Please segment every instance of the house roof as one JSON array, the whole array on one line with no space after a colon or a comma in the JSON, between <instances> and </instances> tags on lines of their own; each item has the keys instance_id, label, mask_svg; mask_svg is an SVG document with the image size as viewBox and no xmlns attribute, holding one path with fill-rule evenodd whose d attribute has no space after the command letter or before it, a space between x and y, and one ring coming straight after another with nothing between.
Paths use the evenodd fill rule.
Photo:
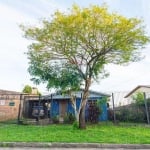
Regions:
<instances>
[{"instance_id":1,"label":"house roof","mask_svg":"<svg viewBox=\"0 0 150 150\"><path fill-rule=\"evenodd\" d=\"M66 95L61 94L61 92L57 92L50 95L44 96L47 98L51 97L51 95L52 95L52 98L55 99L65 99L63 98L68 99L70 99L70 96L66 94ZM110 95L105 93L93 91L91 90L89 90L89 98L99 97L103 97L104 96L110 97ZM81 91L77 91L73 93L75 94L77 98L81 98L81 94L82 96L83 89L79 90Z\"/></svg>"},{"instance_id":2,"label":"house roof","mask_svg":"<svg viewBox=\"0 0 150 150\"><path fill-rule=\"evenodd\" d=\"M134 92L141 88L150 88L150 85L138 85L138 86L128 93L124 98L126 98L133 94Z\"/></svg>"},{"instance_id":3,"label":"house roof","mask_svg":"<svg viewBox=\"0 0 150 150\"><path fill-rule=\"evenodd\" d=\"M2 95L6 95L4 94L9 95L18 95L22 93L20 92L13 91L5 90L0 89L0 94Z\"/></svg>"},{"instance_id":4,"label":"house roof","mask_svg":"<svg viewBox=\"0 0 150 150\"><path fill-rule=\"evenodd\" d=\"M89 93L93 94L91 93L101 96L105 96L110 97L112 95L101 92L99 92L91 90L89 90ZM84 91L84 89L81 89L81 91Z\"/></svg>"}]
</instances>

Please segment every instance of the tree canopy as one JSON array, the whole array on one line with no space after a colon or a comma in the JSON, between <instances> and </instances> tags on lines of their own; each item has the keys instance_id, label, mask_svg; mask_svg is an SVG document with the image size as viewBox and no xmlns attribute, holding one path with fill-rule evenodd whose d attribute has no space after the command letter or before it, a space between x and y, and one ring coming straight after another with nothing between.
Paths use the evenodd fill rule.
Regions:
<instances>
[{"instance_id":1,"label":"tree canopy","mask_svg":"<svg viewBox=\"0 0 150 150\"><path fill-rule=\"evenodd\" d=\"M22 91L22 92L30 94L32 93L32 87L29 85L25 85Z\"/></svg>"},{"instance_id":2,"label":"tree canopy","mask_svg":"<svg viewBox=\"0 0 150 150\"><path fill-rule=\"evenodd\" d=\"M25 85L22 91L23 93L30 94L41 95L41 94L38 90L37 88L33 87L32 87L29 85Z\"/></svg>"},{"instance_id":3,"label":"tree canopy","mask_svg":"<svg viewBox=\"0 0 150 150\"><path fill-rule=\"evenodd\" d=\"M140 91L136 93L132 96L132 97L136 104L139 105L144 105L145 103L145 101L144 92L140 92ZM150 102L150 98L146 98L148 105Z\"/></svg>"},{"instance_id":4,"label":"tree canopy","mask_svg":"<svg viewBox=\"0 0 150 150\"><path fill-rule=\"evenodd\" d=\"M33 41L29 48L28 54L29 64L29 71L32 76L34 76L34 81L42 81L47 82L47 86L50 87L55 84L57 88L61 84L65 86L71 85L72 86L80 86L79 81L81 81L84 86L84 90L82 100L80 120L81 124L81 128L85 128L84 117L84 110L85 106L88 96L88 91L94 79L98 79L99 75L106 76L104 68L106 64L113 63L118 64L122 64L140 60L140 51L143 47L149 40L145 33L144 28L142 21L136 18L127 18L116 13L109 12L107 6L97 6L93 5L87 8L81 8L77 5L73 5L69 12L65 13L58 11L54 13L51 20L42 19L42 26L38 27L34 26L22 26L22 28L25 33L25 37ZM54 82L56 78L58 82Z\"/></svg>"}]
</instances>

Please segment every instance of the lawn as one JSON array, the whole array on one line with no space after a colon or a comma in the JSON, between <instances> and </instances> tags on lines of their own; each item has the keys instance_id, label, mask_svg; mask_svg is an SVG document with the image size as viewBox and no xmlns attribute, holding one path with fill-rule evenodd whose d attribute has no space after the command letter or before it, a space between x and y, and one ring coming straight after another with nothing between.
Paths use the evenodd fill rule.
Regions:
<instances>
[{"instance_id":1,"label":"lawn","mask_svg":"<svg viewBox=\"0 0 150 150\"><path fill-rule=\"evenodd\" d=\"M149 127L139 126L124 126L122 125L116 126L112 124L108 123L102 123L104 124L94 125L88 125L86 130L73 129L72 125L53 125L45 126L23 125L7 124L9 125L4 124L0 124L0 141L3 142L13 142L11 141L20 142L60 142L77 143L75 142L84 143L82 142L91 143L116 143L121 144L119 143L126 144L128 143L133 144L137 143L146 144L150 144L150 129Z\"/></svg>"}]
</instances>

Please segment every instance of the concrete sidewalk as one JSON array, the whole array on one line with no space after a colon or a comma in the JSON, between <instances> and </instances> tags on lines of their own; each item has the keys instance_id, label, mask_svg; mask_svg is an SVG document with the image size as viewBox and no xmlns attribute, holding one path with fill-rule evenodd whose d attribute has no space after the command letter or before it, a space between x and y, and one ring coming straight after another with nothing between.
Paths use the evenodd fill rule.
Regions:
<instances>
[{"instance_id":1,"label":"concrete sidewalk","mask_svg":"<svg viewBox=\"0 0 150 150\"><path fill-rule=\"evenodd\" d=\"M118 148L123 149L121 148L126 149L150 149L150 144L107 144L91 143L44 143L28 142L0 142L0 147L26 147L43 148L98 148L115 149L120 149Z\"/></svg>"}]
</instances>

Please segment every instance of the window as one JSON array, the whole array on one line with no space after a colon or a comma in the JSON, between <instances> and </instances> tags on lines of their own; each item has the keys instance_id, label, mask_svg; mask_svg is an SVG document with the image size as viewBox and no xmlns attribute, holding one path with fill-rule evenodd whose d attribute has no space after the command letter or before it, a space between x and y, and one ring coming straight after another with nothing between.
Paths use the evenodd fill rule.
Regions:
<instances>
[{"instance_id":1,"label":"window","mask_svg":"<svg viewBox=\"0 0 150 150\"><path fill-rule=\"evenodd\" d=\"M0 105L3 105L1 106L5 105L5 100L0 100Z\"/></svg>"}]
</instances>

